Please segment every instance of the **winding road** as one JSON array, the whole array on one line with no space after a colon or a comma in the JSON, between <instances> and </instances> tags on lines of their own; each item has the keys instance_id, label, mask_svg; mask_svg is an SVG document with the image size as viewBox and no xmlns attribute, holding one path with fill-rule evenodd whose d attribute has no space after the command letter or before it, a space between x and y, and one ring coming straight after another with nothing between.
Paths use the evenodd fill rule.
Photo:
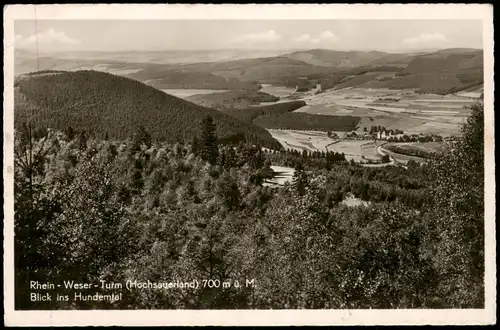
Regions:
<instances>
[{"instance_id":1,"label":"winding road","mask_svg":"<svg viewBox=\"0 0 500 330\"><path fill-rule=\"evenodd\" d=\"M369 167L379 167L392 166L399 165L399 163L390 155L389 154L390 161L389 163L373 164L362 164L362 166ZM388 154L385 151L382 147L382 145L381 145L376 148L378 155L384 156Z\"/></svg>"}]
</instances>

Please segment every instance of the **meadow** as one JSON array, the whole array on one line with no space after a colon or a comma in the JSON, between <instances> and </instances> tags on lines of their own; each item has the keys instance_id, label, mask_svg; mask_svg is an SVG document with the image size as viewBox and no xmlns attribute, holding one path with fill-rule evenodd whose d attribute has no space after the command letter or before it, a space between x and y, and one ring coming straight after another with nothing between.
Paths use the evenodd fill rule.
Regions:
<instances>
[{"instance_id":1,"label":"meadow","mask_svg":"<svg viewBox=\"0 0 500 330\"><path fill-rule=\"evenodd\" d=\"M285 150L312 151L330 151L344 153L347 160L353 160L357 162L367 162L368 160L379 161L382 155L377 152L377 148L384 142L369 141L365 140L335 140L328 137L326 132L316 131L281 130L268 130L275 139L279 141ZM332 132L342 136L346 132Z\"/></svg>"},{"instance_id":2,"label":"meadow","mask_svg":"<svg viewBox=\"0 0 500 330\"><path fill-rule=\"evenodd\" d=\"M383 126L389 129L402 129L408 134L438 134L444 136L460 135L460 126L470 114L470 110L464 107L474 104L477 100L480 90L473 92L464 92L446 95L426 94L419 94L412 90L367 89L363 88L347 88L339 90L329 90L319 94L304 98L308 105L296 111L312 114L331 115L345 115L358 116L362 118L357 130L363 132L366 126L367 130L372 126Z\"/></svg>"},{"instance_id":3,"label":"meadow","mask_svg":"<svg viewBox=\"0 0 500 330\"><path fill-rule=\"evenodd\" d=\"M365 162L369 160L376 161L381 160L381 155L377 151L378 146L382 144L382 142L371 141L361 140L342 140L338 142L328 146L328 150L345 154L345 158L350 161L351 160L358 162Z\"/></svg>"},{"instance_id":4,"label":"meadow","mask_svg":"<svg viewBox=\"0 0 500 330\"><path fill-rule=\"evenodd\" d=\"M285 150L296 150L301 151L305 150L310 151L326 151L327 146L335 141L327 136L327 132L315 131L284 130L272 129L268 130L275 139L278 140Z\"/></svg>"}]
</instances>

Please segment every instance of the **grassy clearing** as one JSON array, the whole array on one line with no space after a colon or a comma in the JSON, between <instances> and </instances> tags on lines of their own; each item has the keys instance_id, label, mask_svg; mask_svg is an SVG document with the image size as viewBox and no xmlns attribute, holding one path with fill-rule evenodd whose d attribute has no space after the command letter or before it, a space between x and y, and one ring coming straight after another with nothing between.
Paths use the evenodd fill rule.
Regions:
<instances>
[{"instance_id":1,"label":"grassy clearing","mask_svg":"<svg viewBox=\"0 0 500 330\"><path fill-rule=\"evenodd\" d=\"M334 141L328 137L326 132L312 131L281 130L270 129L269 131L274 138L280 142L285 149L289 149L303 151L303 150L312 151L326 151L326 146Z\"/></svg>"},{"instance_id":2,"label":"grassy clearing","mask_svg":"<svg viewBox=\"0 0 500 330\"><path fill-rule=\"evenodd\" d=\"M261 87L260 91L277 97L284 97L288 96L294 92L295 88L288 87L284 86L276 86L269 84L261 84L262 88Z\"/></svg>"},{"instance_id":3,"label":"grassy clearing","mask_svg":"<svg viewBox=\"0 0 500 330\"><path fill-rule=\"evenodd\" d=\"M273 179L267 180L264 184L265 186L284 185L286 182L291 183L293 179L293 177L295 170L294 168L281 166L271 166L271 168L275 173Z\"/></svg>"}]
</instances>

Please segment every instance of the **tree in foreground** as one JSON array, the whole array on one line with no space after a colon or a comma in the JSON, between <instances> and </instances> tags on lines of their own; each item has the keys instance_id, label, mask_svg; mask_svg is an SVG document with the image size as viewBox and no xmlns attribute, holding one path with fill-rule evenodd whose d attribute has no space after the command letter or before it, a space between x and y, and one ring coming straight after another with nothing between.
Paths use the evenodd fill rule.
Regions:
<instances>
[{"instance_id":1,"label":"tree in foreground","mask_svg":"<svg viewBox=\"0 0 500 330\"><path fill-rule=\"evenodd\" d=\"M437 294L437 299L444 307L465 308L481 308L484 304L484 119L483 106L472 106L472 114L462 129L462 139L450 146L446 152L441 153L434 158L431 164L435 177L435 185L432 189L433 202L432 207L435 245L434 260L438 268L440 283Z\"/></svg>"},{"instance_id":2,"label":"tree in foreground","mask_svg":"<svg viewBox=\"0 0 500 330\"><path fill-rule=\"evenodd\" d=\"M302 163L298 162L296 166L295 165L295 170L292 181L293 185L300 196L304 195L308 183L308 179L307 174L304 169Z\"/></svg>"},{"instance_id":3,"label":"tree in foreground","mask_svg":"<svg viewBox=\"0 0 500 330\"><path fill-rule=\"evenodd\" d=\"M212 165L216 164L217 159L218 155L217 138L216 133L216 127L211 116L207 115L201 122L201 144L200 148L201 154L202 159L209 162Z\"/></svg>"}]
</instances>

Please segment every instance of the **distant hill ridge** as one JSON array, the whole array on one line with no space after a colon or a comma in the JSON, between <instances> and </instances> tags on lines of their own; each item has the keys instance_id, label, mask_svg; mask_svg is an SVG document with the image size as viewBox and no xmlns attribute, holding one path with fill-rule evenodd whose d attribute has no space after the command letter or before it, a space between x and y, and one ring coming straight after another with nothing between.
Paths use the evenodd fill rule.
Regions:
<instances>
[{"instance_id":1,"label":"distant hill ridge","mask_svg":"<svg viewBox=\"0 0 500 330\"><path fill-rule=\"evenodd\" d=\"M42 57L37 60L21 52L16 60L16 72L24 72L29 68L52 69L74 70L80 68L102 70L136 79L159 89L175 89L179 88L256 91L261 83L291 85L299 78L320 79L324 82L323 89L348 87L375 88L413 88L423 92L450 93L482 84L483 68L483 51L479 49L459 48L451 48L430 52L389 53L376 51L341 51L321 49L298 51L282 55L221 61L183 64L164 64L110 60L86 59L83 54L81 59L63 59ZM368 77L365 73L382 71L385 73ZM354 76L362 76L350 81ZM391 71L396 74L387 73Z\"/></svg>"}]
</instances>

